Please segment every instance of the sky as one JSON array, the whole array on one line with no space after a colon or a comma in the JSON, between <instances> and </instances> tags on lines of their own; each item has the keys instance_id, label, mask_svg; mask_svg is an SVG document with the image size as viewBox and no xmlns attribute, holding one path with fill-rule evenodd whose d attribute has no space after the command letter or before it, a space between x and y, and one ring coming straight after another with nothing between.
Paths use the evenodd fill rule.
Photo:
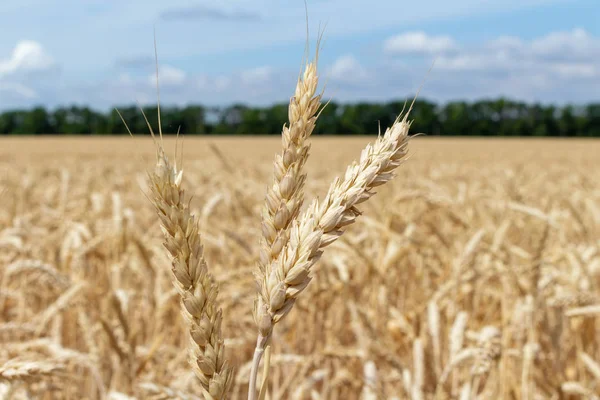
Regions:
<instances>
[{"instance_id":1,"label":"sky","mask_svg":"<svg viewBox=\"0 0 600 400\"><path fill-rule=\"evenodd\" d=\"M171 105L199 104L217 106L241 103L261 106L290 100L305 54L307 28L304 0L238 0L234 1L130 0L4 0L0 1L0 110L44 106L87 105L100 110L131 104L154 104L156 99L154 36L156 32L161 103ZM600 100L600 0L361 0L306 0L308 10L309 56L314 56L320 32L322 36L318 65L321 81L325 86L325 98L341 102L386 101L412 96L421 88L420 97L439 102L505 97L528 102L583 104Z\"/></svg>"}]
</instances>

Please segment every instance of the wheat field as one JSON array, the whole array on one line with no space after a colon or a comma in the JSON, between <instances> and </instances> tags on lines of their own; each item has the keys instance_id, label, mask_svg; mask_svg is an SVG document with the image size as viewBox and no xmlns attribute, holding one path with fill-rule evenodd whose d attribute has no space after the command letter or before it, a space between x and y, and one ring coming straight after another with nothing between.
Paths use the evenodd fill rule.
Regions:
<instances>
[{"instance_id":1,"label":"wheat field","mask_svg":"<svg viewBox=\"0 0 600 400\"><path fill-rule=\"evenodd\" d=\"M397 170L397 176L363 206L355 224L327 250L312 271L313 279L273 337L267 399L599 399L600 384L600 142L577 140L451 139L419 137L411 140L408 160ZM155 148L147 133L130 138L1 139L0 151L0 399L202 399L201 390L188 364L188 336L158 220L148 196L147 172L155 167ZM190 210L198 217L205 257L220 288L219 296L227 357L233 369L231 399L246 399L257 329L251 312L257 290L253 274L258 261L261 213L275 155L281 147L280 137L186 138L178 143L184 170L182 185L191 197ZM324 196L333 178L340 175L373 137L314 138L307 163L306 200ZM175 154L175 140L168 138L164 146L171 157Z\"/></svg>"}]
</instances>

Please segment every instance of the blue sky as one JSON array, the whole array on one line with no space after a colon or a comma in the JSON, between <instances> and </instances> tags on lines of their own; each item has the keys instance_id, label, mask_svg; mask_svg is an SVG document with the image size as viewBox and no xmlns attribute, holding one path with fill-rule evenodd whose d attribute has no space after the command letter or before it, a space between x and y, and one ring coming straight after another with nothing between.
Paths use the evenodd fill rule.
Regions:
<instances>
[{"instance_id":1,"label":"blue sky","mask_svg":"<svg viewBox=\"0 0 600 400\"><path fill-rule=\"evenodd\" d=\"M261 105L287 100L291 94L304 52L306 33L304 1L300 0L183 1L179 0L1 0L0 5L0 109L45 105L51 107L73 104L90 105L103 111L115 105L154 102L153 62L153 31L156 27L163 104L192 104L221 105L239 102ZM582 103L600 100L600 2L596 0L428 0L413 1L384 0L308 0L311 50L314 50L319 27L325 27L319 65L322 81L327 83L325 96L340 101L383 101L411 96L426 79L421 96L439 102L460 99L470 100L500 96L547 103Z\"/></svg>"}]
</instances>

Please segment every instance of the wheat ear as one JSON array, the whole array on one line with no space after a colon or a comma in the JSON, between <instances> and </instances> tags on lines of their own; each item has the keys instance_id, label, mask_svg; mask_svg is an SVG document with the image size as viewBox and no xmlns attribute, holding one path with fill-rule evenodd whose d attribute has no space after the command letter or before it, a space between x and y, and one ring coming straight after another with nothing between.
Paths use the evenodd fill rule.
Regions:
<instances>
[{"instance_id":1,"label":"wheat ear","mask_svg":"<svg viewBox=\"0 0 600 400\"><path fill-rule=\"evenodd\" d=\"M232 370L228 367L224 354L224 342L221 330L222 313L217 304L218 285L208 271L207 264L204 258L196 217L192 215L185 201L184 191L181 187L183 171L170 163L161 145L158 145L156 166L153 172L148 174L151 193L150 199L154 205L160 221L165 240L164 244L172 258L172 270L176 286L181 296L183 313L189 328L191 343L191 364L202 385L204 397L208 400L216 400L225 399L232 383Z\"/></svg>"},{"instance_id":2,"label":"wheat ear","mask_svg":"<svg viewBox=\"0 0 600 400\"><path fill-rule=\"evenodd\" d=\"M309 155L310 145L307 140L313 132L321 103L321 94L316 95L318 80L317 70L318 50L314 61L306 65L304 72L297 82L294 96L290 100L288 109L289 125L284 125L282 132L282 152L276 156L274 163L274 174L272 184L267 190L265 202L262 213L262 236L259 263L260 280L264 274L265 269L279 254L289 239L289 228L291 223L297 216L302 205L304 196L303 192L306 175L303 171L304 166Z\"/></svg>"},{"instance_id":3,"label":"wheat ear","mask_svg":"<svg viewBox=\"0 0 600 400\"><path fill-rule=\"evenodd\" d=\"M391 128L373 144L368 145L363 151L359 163L355 162L347 169L344 180L336 178L330 188L323 202L313 201L306 211L291 227L290 240L277 259L273 260L266 268L266 277L260 286L261 308L261 318L259 328L262 335L266 337L270 336L273 326L290 311L297 297L310 281L310 269L319 259L325 247L340 237L345 227L353 223L360 214L356 206L370 198L374 193L372 189L389 181L393 176L393 172L407 156L408 132L410 124L405 117L401 119L397 119Z\"/></svg>"},{"instance_id":4,"label":"wheat ear","mask_svg":"<svg viewBox=\"0 0 600 400\"><path fill-rule=\"evenodd\" d=\"M183 170L177 167L177 162L171 164L164 150L160 108L158 57L155 33L154 40L156 75L158 129L160 141L156 138L152 127L142 109L142 113L156 147L156 164L154 170L148 173L148 179L150 191L149 199L154 206L160 221L160 225L164 236L164 245L171 257L174 284L181 297L182 311L190 333L190 363L195 374L201 382L203 394L206 400L226 400L233 381L233 370L226 364L224 342L221 330L222 312L217 303L218 285L210 273L204 257L197 218L191 214L182 188ZM133 136L123 116L117 111L129 133Z\"/></svg>"},{"instance_id":5,"label":"wheat ear","mask_svg":"<svg viewBox=\"0 0 600 400\"><path fill-rule=\"evenodd\" d=\"M65 367L60 360L53 360L43 361L39 360L35 361L21 361L12 359L0 366L0 382L12 382L16 381L35 382L39 382L42 377L48 377L63 374Z\"/></svg>"},{"instance_id":6,"label":"wheat ear","mask_svg":"<svg viewBox=\"0 0 600 400\"><path fill-rule=\"evenodd\" d=\"M318 83L317 67L319 43L314 61L307 64L302 75L298 78L294 95L290 100L288 111L289 125L284 125L282 132L282 149L281 154L276 155L274 163L274 174L271 186L267 190L261 221L262 234L258 266L256 276L259 286L265 278L266 271L271 262L276 259L289 240L289 230L292 222L298 215L304 199L304 187L306 175L303 170L309 155L310 145L308 140L314 129L321 103L322 94L316 94ZM256 384L258 365L255 365L250 377L250 390L252 391ZM259 324L260 319L257 311L258 298L254 308L255 323Z\"/></svg>"},{"instance_id":7,"label":"wheat ear","mask_svg":"<svg viewBox=\"0 0 600 400\"><path fill-rule=\"evenodd\" d=\"M336 177L322 203L315 199L302 216L293 222L290 231L290 239L281 251L278 257L268 264L264 270L264 278L259 284L259 300L256 305L255 313L259 330L253 363L253 368L257 369L263 352L271 337L273 328L292 308L298 296L306 287L311 279L310 270L323 253L323 248L335 241L343 234L345 227L353 223L360 214L356 206L367 200L374 194L373 189L393 179L393 172L407 156L408 134L410 123L407 119L408 113L402 118L398 117L390 128L372 144L368 145L363 151L359 162L355 162L349 166L343 180ZM254 389L251 385L249 399L253 399Z\"/></svg>"}]
</instances>

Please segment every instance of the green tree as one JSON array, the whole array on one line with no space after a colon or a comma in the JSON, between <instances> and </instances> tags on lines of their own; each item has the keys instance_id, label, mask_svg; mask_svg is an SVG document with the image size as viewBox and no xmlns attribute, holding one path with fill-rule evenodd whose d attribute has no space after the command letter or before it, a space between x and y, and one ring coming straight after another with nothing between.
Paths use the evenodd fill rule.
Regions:
<instances>
[{"instance_id":1,"label":"green tree","mask_svg":"<svg viewBox=\"0 0 600 400\"><path fill-rule=\"evenodd\" d=\"M0 134L12 134L16 132L19 124L19 111L9 111L1 114L0 117Z\"/></svg>"},{"instance_id":2,"label":"green tree","mask_svg":"<svg viewBox=\"0 0 600 400\"><path fill-rule=\"evenodd\" d=\"M51 125L49 115L45 108L38 106L33 109L32 111L24 113L23 120L21 126L19 130L22 132L32 134L51 134L56 133L54 126Z\"/></svg>"}]
</instances>

